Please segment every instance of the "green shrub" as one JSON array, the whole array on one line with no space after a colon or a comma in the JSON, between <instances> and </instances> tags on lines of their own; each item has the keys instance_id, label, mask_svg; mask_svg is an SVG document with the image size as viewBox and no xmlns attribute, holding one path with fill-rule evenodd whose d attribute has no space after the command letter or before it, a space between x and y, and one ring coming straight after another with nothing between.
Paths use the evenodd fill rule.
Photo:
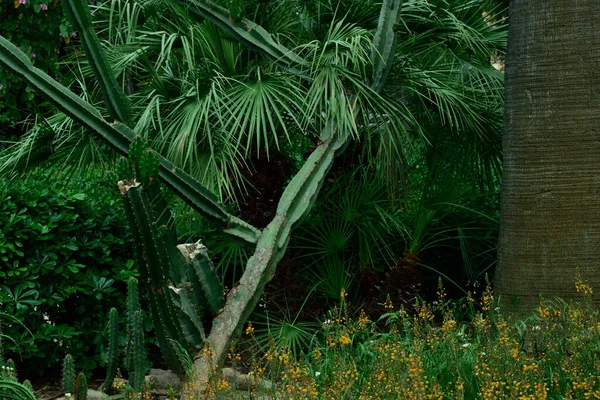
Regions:
<instances>
[{"instance_id":1,"label":"green shrub","mask_svg":"<svg viewBox=\"0 0 600 400\"><path fill-rule=\"evenodd\" d=\"M60 1L48 0L9 0L0 2L0 34L10 40L22 49L30 58L35 65L59 80L59 66L58 62L60 49L75 36L64 16ZM40 96L21 79L7 70L0 67L0 127L0 136L11 136L11 132L3 132L4 129L24 119L35 110L49 109Z\"/></svg>"},{"instance_id":2,"label":"green shrub","mask_svg":"<svg viewBox=\"0 0 600 400\"><path fill-rule=\"evenodd\" d=\"M124 219L121 203L111 189L102 188L100 180L90 180L86 188L72 184L60 189L48 179L35 181L32 179L0 182L0 287L0 303L3 311L21 320L31 333L17 324L6 324L3 332L15 340L5 342L7 352L24 363L19 369L26 373L42 373L48 368L55 368L67 352L79 361L80 369L89 370L98 367L101 362L98 349L103 342L103 331L110 307L125 308L126 280L137 272L133 269L132 253L127 240L129 234Z\"/></svg>"}]
</instances>

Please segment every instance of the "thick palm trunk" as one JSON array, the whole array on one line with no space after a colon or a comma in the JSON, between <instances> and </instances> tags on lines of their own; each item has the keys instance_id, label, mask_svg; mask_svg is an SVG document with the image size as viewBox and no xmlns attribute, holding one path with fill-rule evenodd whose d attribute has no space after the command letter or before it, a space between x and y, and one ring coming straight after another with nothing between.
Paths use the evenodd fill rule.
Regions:
<instances>
[{"instance_id":1,"label":"thick palm trunk","mask_svg":"<svg viewBox=\"0 0 600 400\"><path fill-rule=\"evenodd\" d=\"M575 297L574 280L577 266L596 291L600 289L600 32L600 0L515 0L510 2L509 38L506 66L504 161L501 208L501 224L497 270L495 284L504 305L515 304L521 312L536 305L540 294L547 298L560 297L566 299Z\"/></svg>"}]
</instances>

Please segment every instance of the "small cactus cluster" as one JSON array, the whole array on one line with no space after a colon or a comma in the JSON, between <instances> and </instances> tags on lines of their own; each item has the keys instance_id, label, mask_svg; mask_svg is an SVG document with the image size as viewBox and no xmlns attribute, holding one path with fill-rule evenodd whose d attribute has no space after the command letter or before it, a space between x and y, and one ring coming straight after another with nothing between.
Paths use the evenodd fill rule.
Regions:
<instances>
[{"instance_id":1,"label":"small cactus cluster","mask_svg":"<svg viewBox=\"0 0 600 400\"><path fill-rule=\"evenodd\" d=\"M31 383L27 380L22 383L18 382L15 366L13 360L9 359L4 361L3 349L1 340L2 336L1 323L0 325L0 399L5 400L37 400Z\"/></svg>"},{"instance_id":2,"label":"small cactus cluster","mask_svg":"<svg viewBox=\"0 0 600 400\"><path fill-rule=\"evenodd\" d=\"M143 314L140 307L138 289L138 282L136 278L131 277L128 282L127 307L127 336L125 350L125 358L124 363L129 376L129 385L133 394L137 397L141 397L145 389L144 384L147 357L144 344ZM104 391L110 391L113 387L113 382L118 370L119 355L120 351L119 344L119 338L118 313L116 309L112 308L109 313L109 321L107 326L108 336L108 358L106 379L102 387Z\"/></svg>"},{"instance_id":3,"label":"small cactus cluster","mask_svg":"<svg viewBox=\"0 0 600 400\"><path fill-rule=\"evenodd\" d=\"M76 375L73 357L68 353L63 360L63 388L65 392L65 400L87 400L88 387L87 383L87 379L83 371Z\"/></svg>"}]
</instances>

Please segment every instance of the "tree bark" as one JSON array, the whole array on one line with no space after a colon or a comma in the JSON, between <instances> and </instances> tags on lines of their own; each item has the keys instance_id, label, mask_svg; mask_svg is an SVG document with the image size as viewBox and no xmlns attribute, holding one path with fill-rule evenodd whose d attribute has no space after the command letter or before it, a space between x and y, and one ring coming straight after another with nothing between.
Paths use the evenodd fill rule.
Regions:
<instances>
[{"instance_id":1,"label":"tree bark","mask_svg":"<svg viewBox=\"0 0 600 400\"><path fill-rule=\"evenodd\" d=\"M510 5L509 35L505 77L505 133L503 141L504 163L501 202L501 224L495 285L496 291L501 297L501 304L518 312L527 311L539 303L539 296L568 299L577 298L574 284L576 268L595 290L600 289L600 7L599 0L511 0ZM594 304L598 305L597 295Z\"/></svg>"}]
</instances>

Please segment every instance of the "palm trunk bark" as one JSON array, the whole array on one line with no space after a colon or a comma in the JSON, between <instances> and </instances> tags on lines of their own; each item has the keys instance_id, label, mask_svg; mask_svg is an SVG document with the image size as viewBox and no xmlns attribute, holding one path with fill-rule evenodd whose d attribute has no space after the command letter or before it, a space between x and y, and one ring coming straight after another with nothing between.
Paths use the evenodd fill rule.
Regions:
<instances>
[{"instance_id":1,"label":"palm trunk bark","mask_svg":"<svg viewBox=\"0 0 600 400\"><path fill-rule=\"evenodd\" d=\"M503 305L523 313L539 303L539 297L571 299L576 297L574 283L576 267L596 291L600 282L600 0L513 0L510 4L509 37L506 61L504 159L504 171L501 200L501 225L495 286Z\"/></svg>"}]
</instances>

